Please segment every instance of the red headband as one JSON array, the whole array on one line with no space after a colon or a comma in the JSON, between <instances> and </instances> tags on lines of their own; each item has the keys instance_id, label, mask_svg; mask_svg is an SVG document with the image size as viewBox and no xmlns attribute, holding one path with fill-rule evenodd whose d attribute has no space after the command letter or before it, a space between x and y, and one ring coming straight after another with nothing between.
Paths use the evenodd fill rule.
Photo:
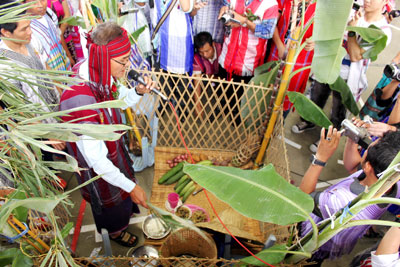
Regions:
<instances>
[{"instance_id":1,"label":"red headband","mask_svg":"<svg viewBox=\"0 0 400 267\"><path fill-rule=\"evenodd\" d=\"M106 45L98 45L94 43L90 37L91 31L87 36L87 45L89 52L89 75L91 88L92 88L97 99L103 101L110 99L112 99L111 94L110 85L111 87L111 75L110 62L111 58L119 57L130 52L131 46L126 30L122 28L123 32L121 36L111 41Z\"/></svg>"}]
</instances>

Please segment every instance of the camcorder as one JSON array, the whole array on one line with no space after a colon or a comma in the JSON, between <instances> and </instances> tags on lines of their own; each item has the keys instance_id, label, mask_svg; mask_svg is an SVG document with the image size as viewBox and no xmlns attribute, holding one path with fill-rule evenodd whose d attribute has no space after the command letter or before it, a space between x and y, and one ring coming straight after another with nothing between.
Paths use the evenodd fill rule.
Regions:
<instances>
[{"instance_id":1,"label":"camcorder","mask_svg":"<svg viewBox=\"0 0 400 267\"><path fill-rule=\"evenodd\" d=\"M357 127L351 120L347 119L343 120L341 124L343 128L343 135L347 136L348 137L363 148L363 149L367 149L368 147L372 142L366 128L361 127Z\"/></svg>"},{"instance_id":2,"label":"camcorder","mask_svg":"<svg viewBox=\"0 0 400 267\"><path fill-rule=\"evenodd\" d=\"M220 19L222 23L226 25L227 24L231 22L232 22L240 24L240 22L238 20L234 19L234 14L228 11L229 12L224 13L221 17Z\"/></svg>"},{"instance_id":3,"label":"camcorder","mask_svg":"<svg viewBox=\"0 0 400 267\"><path fill-rule=\"evenodd\" d=\"M388 77L396 80L400 82L400 64L397 64L393 63L385 66L384 70L384 74Z\"/></svg>"},{"instance_id":4,"label":"camcorder","mask_svg":"<svg viewBox=\"0 0 400 267\"><path fill-rule=\"evenodd\" d=\"M393 16L391 17L396 18L400 16L400 10L393 10L389 12L389 16Z\"/></svg>"},{"instance_id":5,"label":"camcorder","mask_svg":"<svg viewBox=\"0 0 400 267\"><path fill-rule=\"evenodd\" d=\"M134 13L138 11L138 8L129 6L130 5L123 5L120 9L120 14L123 15L127 15L129 13Z\"/></svg>"}]
</instances>

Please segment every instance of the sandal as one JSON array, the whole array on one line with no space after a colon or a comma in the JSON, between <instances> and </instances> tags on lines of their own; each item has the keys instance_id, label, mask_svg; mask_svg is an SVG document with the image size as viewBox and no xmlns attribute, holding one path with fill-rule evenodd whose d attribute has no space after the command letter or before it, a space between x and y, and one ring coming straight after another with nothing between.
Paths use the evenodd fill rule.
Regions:
<instances>
[{"instance_id":1,"label":"sandal","mask_svg":"<svg viewBox=\"0 0 400 267\"><path fill-rule=\"evenodd\" d=\"M123 230L118 237L114 238L113 239L110 235L110 239L123 246L128 247L134 247L137 245L138 241L138 237L135 235L131 233L126 230Z\"/></svg>"}]
</instances>

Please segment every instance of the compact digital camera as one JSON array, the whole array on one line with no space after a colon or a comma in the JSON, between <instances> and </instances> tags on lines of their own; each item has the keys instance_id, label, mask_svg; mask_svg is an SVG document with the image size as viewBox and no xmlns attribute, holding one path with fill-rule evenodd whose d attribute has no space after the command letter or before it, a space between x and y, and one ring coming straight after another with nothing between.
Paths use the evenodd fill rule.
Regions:
<instances>
[{"instance_id":1,"label":"compact digital camera","mask_svg":"<svg viewBox=\"0 0 400 267\"><path fill-rule=\"evenodd\" d=\"M371 138L370 140L370 135L368 134L367 129L360 127L358 127L352 123L353 122L347 119L346 119L344 120L343 120L341 124L344 130L344 135L348 137L356 143L360 145L362 148L367 149L368 147L372 142Z\"/></svg>"},{"instance_id":2,"label":"compact digital camera","mask_svg":"<svg viewBox=\"0 0 400 267\"><path fill-rule=\"evenodd\" d=\"M227 24L231 22L234 22L240 24L240 22L238 20L234 19L234 14L229 12L229 11L227 12L222 15L220 19L223 24Z\"/></svg>"},{"instance_id":3,"label":"compact digital camera","mask_svg":"<svg viewBox=\"0 0 400 267\"><path fill-rule=\"evenodd\" d=\"M388 77L396 80L400 82L400 64L397 64L393 63L385 66L384 70L384 74Z\"/></svg>"}]
</instances>

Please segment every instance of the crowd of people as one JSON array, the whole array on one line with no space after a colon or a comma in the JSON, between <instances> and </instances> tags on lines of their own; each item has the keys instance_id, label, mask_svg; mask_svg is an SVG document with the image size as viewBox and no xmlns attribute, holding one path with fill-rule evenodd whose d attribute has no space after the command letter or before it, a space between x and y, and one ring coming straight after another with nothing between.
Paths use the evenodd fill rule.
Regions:
<instances>
[{"instance_id":1,"label":"crowd of people","mask_svg":"<svg viewBox=\"0 0 400 267\"><path fill-rule=\"evenodd\" d=\"M120 1L121 15L127 15L122 27L110 21L100 23L83 38L83 29L68 24L68 18L82 13L79 0L26 0L22 3L32 3L26 11L26 15L33 15L37 18L0 25L0 53L18 65L37 70L75 71L75 75L89 82L71 85L73 90L64 91L59 86L49 89L48 81L21 73L24 78L38 80L34 86L19 79L8 79L25 94L27 100L41 105L47 111L68 109L115 99L114 91L124 98L127 107L133 106L157 84L145 76L145 85L139 83L131 90L117 81L124 76L131 65L135 68L148 68L152 66L160 70L178 74L217 76L225 79L248 83L254 75L254 70L266 62L285 58L287 51L287 42L291 38L290 25L294 1L256 0L216 0L200 1L188 0ZM362 109L361 119L367 114L377 122L366 122L359 119L352 120L355 126L365 128L375 139L361 156L357 142L348 138L343 157L349 177L341 182L321 192L316 192L316 184L323 168L338 146L341 136L340 127L347 114L340 94L324 84L312 79L309 68L294 75L288 87L289 91L304 92L309 80L313 80L311 87L311 98L318 106L323 107L331 93L333 102L331 116L332 126L327 130L322 129L319 141L312 145L311 149L315 154L310 165L301 182L300 189L313 197L316 205L311 217L317 222L327 219L336 212L346 207L348 203L375 183L400 150L399 113L398 89L400 79L384 76ZM53 146L60 150L67 149L69 154L75 157L84 171L76 175L80 184L99 174L103 177L82 189L82 195L91 204L97 230L107 229L111 239L125 246L136 246L138 238L126 229L131 215L138 211L138 205L147 208L147 196L143 189L135 183L133 165L122 139L115 141L101 141L82 134L77 142L52 141ZM367 87L366 71L370 62L362 56L370 48L355 31L347 31L343 43L347 53L342 62L340 75L348 85L356 101ZM388 25L392 18L383 14L394 7L387 0L364 0L359 10L353 10L348 26L368 27L373 24L387 35L389 44L391 38L391 31ZM370 226L366 225L343 230L314 253L312 259L320 264L325 258L336 258L350 252L359 238L363 236ZM315 46L312 40L313 21L316 5L315 1L305 0L305 7L298 6L297 22L299 26L304 16L304 23L310 25L302 41L306 47L298 54L294 70L311 65ZM77 111L61 118L67 122L91 124L118 124L122 122L119 109L102 108L94 110ZM388 258L393 262L397 260L400 236L397 228L392 228L372 256L373 266L390 266L382 263ZM358 219L379 219L389 206L374 205L356 215ZM299 134L316 126L303 120L292 127L293 132ZM133 46L129 39L129 34L145 26L144 30ZM0 0L3 11L21 4L12 0ZM397 184L387 192L387 196L400 197ZM310 222L304 222L301 226L301 235L306 234L310 229ZM202 86L196 82L193 87L195 97L201 94ZM286 116L292 107L287 98L283 106ZM202 106L196 106L197 115L202 113ZM52 159L52 154L44 153L46 160ZM47 119L42 123L54 123L55 119ZM102 20L101 11L97 10L98 19ZM399 63L398 54L393 61ZM240 97L243 91L239 91L236 99Z\"/></svg>"}]
</instances>

